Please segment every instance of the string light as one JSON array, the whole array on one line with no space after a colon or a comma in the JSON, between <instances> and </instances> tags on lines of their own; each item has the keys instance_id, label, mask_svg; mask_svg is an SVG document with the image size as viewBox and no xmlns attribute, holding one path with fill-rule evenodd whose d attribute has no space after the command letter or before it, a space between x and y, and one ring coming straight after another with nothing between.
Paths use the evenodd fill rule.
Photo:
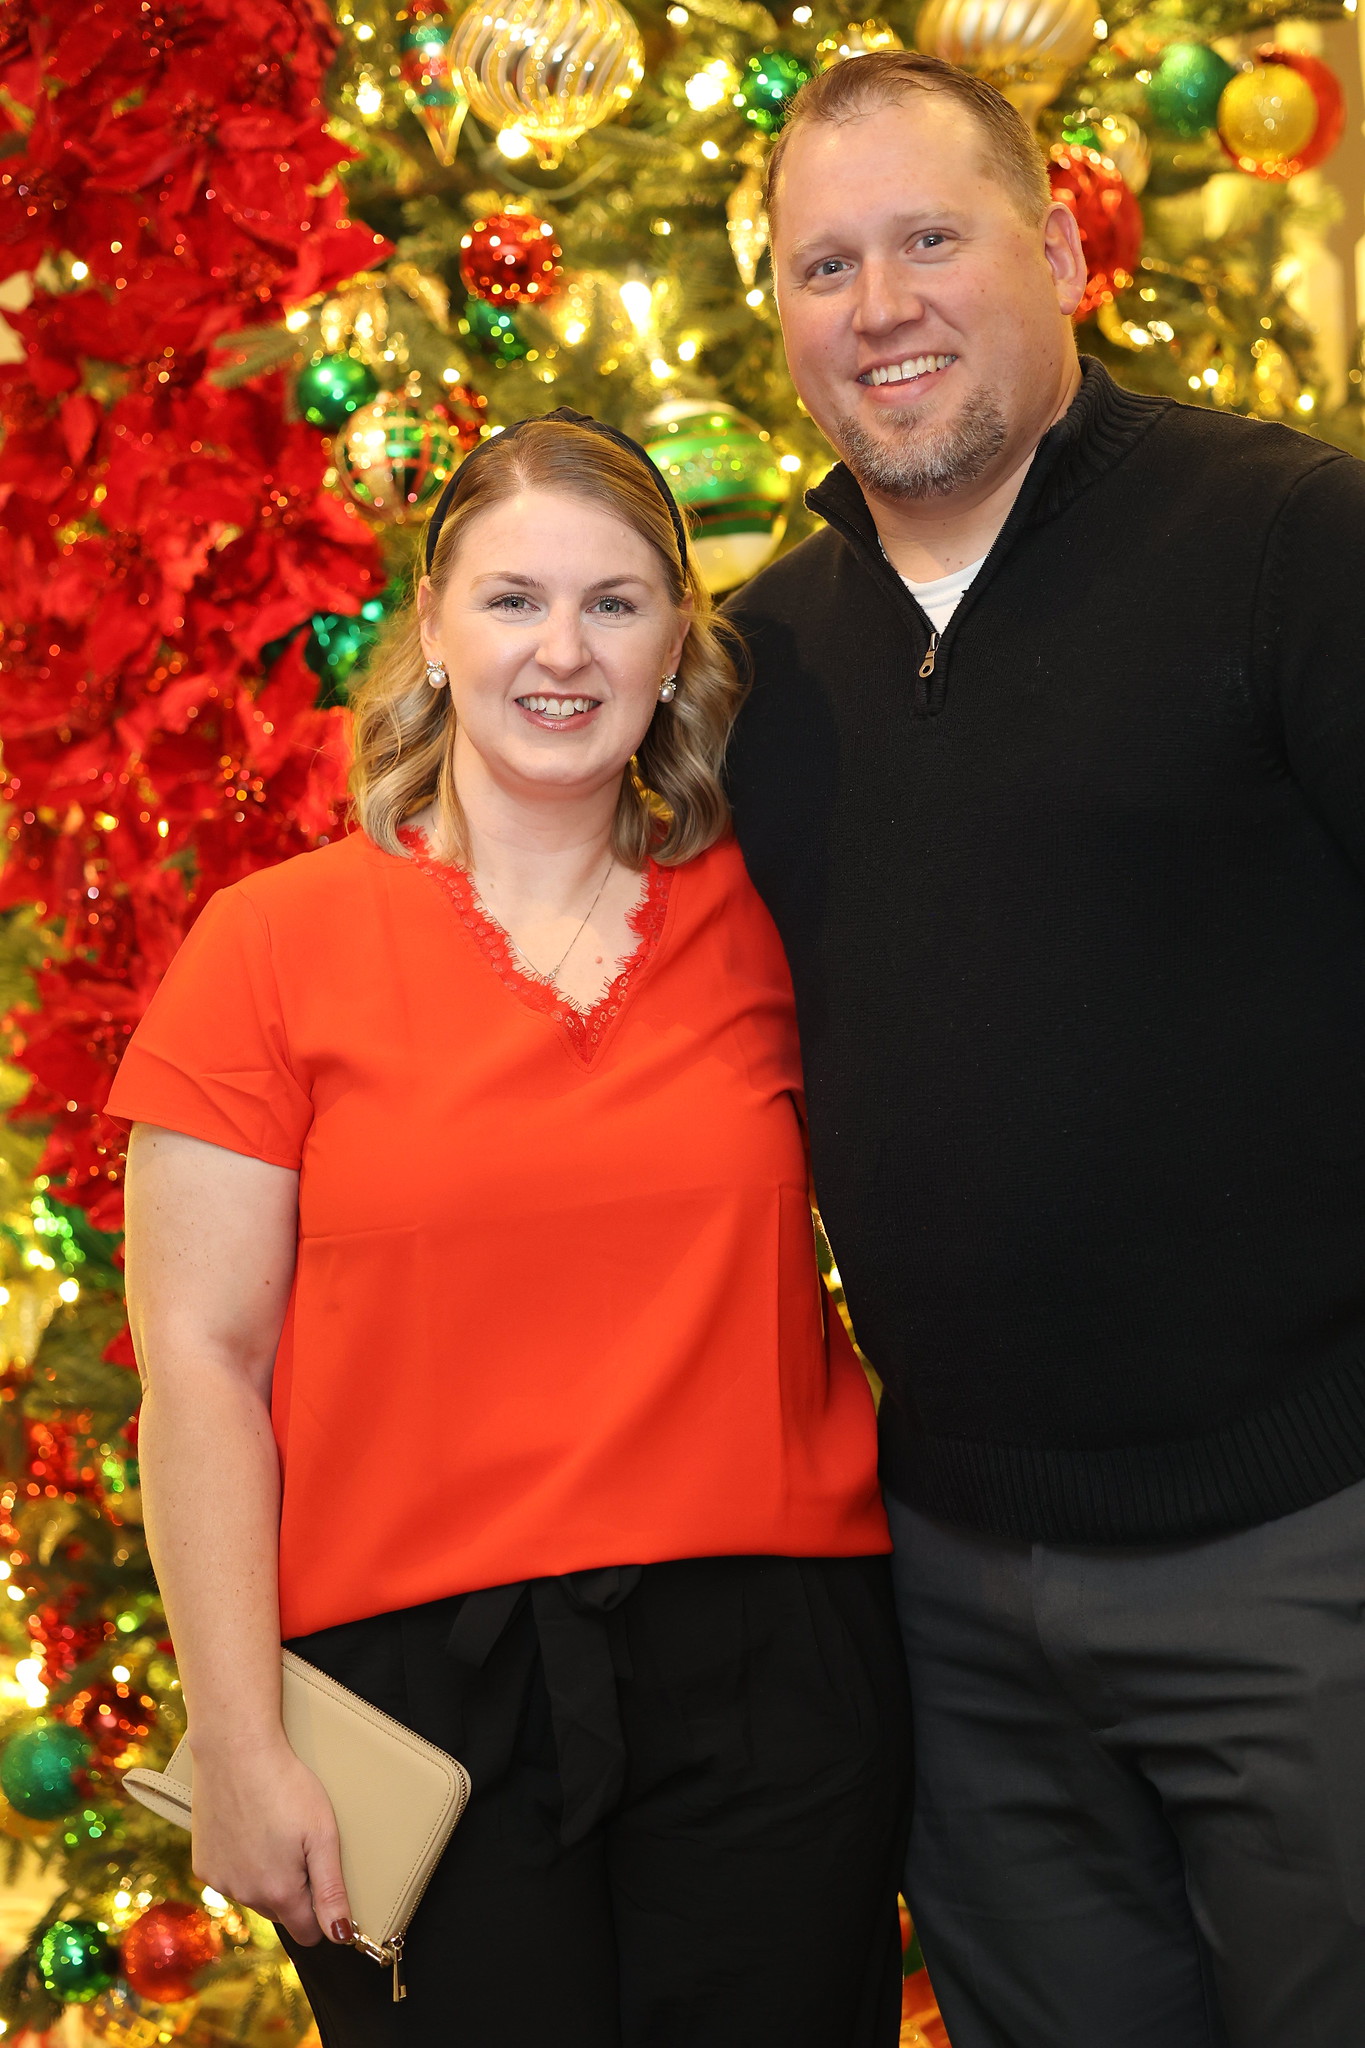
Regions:
<instances>
[{"instance_id":1,"label":"string light","mask_svg":"<svg viewBox=\"0 0 1365 2048\"><path fill-rule=\"evenodd\" d=\"M638 279L628 279L619 286L619 296L626 313L637 333L643 335L649 328L653 315L653 295L649 285Z\"/></svg>"},{"instance_id":2,"label":"string light","mask_svg":"<svg viewBox=\"0 0 1365 2048\"><path fill-rule=\"evenodd\" d=\"M731 67L724 58L714 60L686 81L684 91L690 105L697 112L706 111L719 105L731 90L734 75Z\"/></svg>"}]
</instances>

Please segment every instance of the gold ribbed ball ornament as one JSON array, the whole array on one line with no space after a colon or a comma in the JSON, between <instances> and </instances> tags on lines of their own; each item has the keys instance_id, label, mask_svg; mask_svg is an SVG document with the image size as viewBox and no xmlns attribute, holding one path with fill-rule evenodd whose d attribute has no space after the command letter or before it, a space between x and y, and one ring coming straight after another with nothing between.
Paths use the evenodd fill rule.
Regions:
<instances>
[{"instance_id":1,"label":"gold ribbed ball ornament","mask_svg":"<svg viewBox=\"0 0 1365 2048\"><path fill-rule=\"evenodd\" d=\"M1068 75L1093 51L1099 8L1096 0L928 0L917 23L916 41L919 48L991 81L1031 124L1056 96Z\"/></svg>"},{"instance_id":2,"label":"gold ribbed ball ornament","mask_svg":"<svg viewBox=\"0 0 1365 2048\"><path fill-rule=\"evenodd\" d=\"M1096 124L1096 145L1102 155L1109 157L1134 195L1140 194L1146 186L1150 172L1151 160L1150 147L1141 125L1125 114L1104 115Z\"/></svg>"},{"instance_id":3,"label":"gold ribbed ball ornament","mask_svg":"<svg viewBox=\"0 0 1365 2048\"><path fill-rule=\"evenodd\" d=\"M820 41L816 49L817 64L822 71L850 58L886 50L897 50L903 47L900 37L888 23L878 16L866 20L850 22L837 34L828 36Z\"/></svg>"},{"instance_id":4,"label":"gold ribbed ball ornament","mask_svg":"<svg viewBox=\"0 0 1365 2048\"><path fill-rule=\"evenodd\" d=\"M644 47L633 18L617 0L511 0L511 4L490 9L476 0L458 21L450 47L451 65L477 117L495 132L514 128L530 141L545 168L556 168L567 149L587 131L622 111L644 76Z\"/></svg>"}]
</instances>

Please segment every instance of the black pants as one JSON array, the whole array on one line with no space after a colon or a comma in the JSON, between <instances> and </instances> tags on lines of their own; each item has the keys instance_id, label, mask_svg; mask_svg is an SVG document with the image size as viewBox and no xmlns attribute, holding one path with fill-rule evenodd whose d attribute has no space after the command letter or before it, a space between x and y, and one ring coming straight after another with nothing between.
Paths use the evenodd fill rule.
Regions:
<instances>
[{"instance_id":1,"label":"black pants","mask_svg":"<svg viewBox=\"0 0 1365 2048\"><path fill-rule=\"evenodd\" d=\"M1312 1508L1242 1533L1182 1545L1108 1550L1002 1543L945 1528L891 1502L898 1597L911 1674L919 1783L906 1890L954 2048L1361 2048L1365 2041L1365 1486L1357 1485Z\"/></svg>"},{"instance_id":2,"label":"black pants","mask_svg":"<svg viewBox=\"0 0 1365 2048\"><path fill-rule=\"evenodd\" d=\"M886 1559L806 1560L754 1557L676 1562L467 1596L324 1631L289 1647L466 1762L473 1798L411 1926L406 1951L407 2000L394 2007L387 1973L350 1949L287 1945L330 2048L691 2048L894 2048L899 2033L900 1963L896 1898L908 1824L910 1712Z\"/></svg>"}]
</instances>

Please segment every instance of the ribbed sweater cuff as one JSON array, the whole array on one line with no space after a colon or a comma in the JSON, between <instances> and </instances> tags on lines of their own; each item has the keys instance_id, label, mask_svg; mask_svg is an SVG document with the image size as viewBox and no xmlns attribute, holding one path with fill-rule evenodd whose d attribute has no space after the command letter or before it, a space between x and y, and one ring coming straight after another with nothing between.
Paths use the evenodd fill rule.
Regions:
<instances>
[{"instance_id":1,"label":"ribbed sweater cuff","mask_svg":"<svg viewBox=\"0 0 1365 2048\"><path fill-rule=\"evenodd\" d=\"M1365 1361L1356 1361L1297 1386L1291 1394L1208 1435L1184 1441L1093 1450L981 1443L927 1436L915 1430L889 1400L882 1403L882 1483L896 1498L942 1520L1009 1539L1067 1544L1143 1544L1188 1539L1246 1527L1300 1510L1365 1477Z\"/></svg>"}]
</instances>

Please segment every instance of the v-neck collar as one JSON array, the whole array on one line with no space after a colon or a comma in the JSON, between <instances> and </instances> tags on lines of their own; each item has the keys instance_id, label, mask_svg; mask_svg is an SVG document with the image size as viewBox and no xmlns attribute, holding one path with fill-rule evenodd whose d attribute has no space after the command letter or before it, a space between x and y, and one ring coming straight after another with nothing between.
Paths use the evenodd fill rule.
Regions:
<instances>
[{"instance_id":1,"label":"v-neck collar","mask_svg":"<svg viewBox=\"0 0 1365 2048\"><path fill-rule=\"evenodd\" d=\"M399 834L415 865L442 890L497 977L529 1009L545 1016L558 1026L573 1053L586 1065L594 1062L631 989L659 946L671 896L672 869L648 860L645 892L626 920L639 941L601 996L586 1012L571 1003L554 985L534 977L521 968L513 940L482 902L466 869L434 858L416 830L408 827Z\"/></svg>"}]
</instances>

